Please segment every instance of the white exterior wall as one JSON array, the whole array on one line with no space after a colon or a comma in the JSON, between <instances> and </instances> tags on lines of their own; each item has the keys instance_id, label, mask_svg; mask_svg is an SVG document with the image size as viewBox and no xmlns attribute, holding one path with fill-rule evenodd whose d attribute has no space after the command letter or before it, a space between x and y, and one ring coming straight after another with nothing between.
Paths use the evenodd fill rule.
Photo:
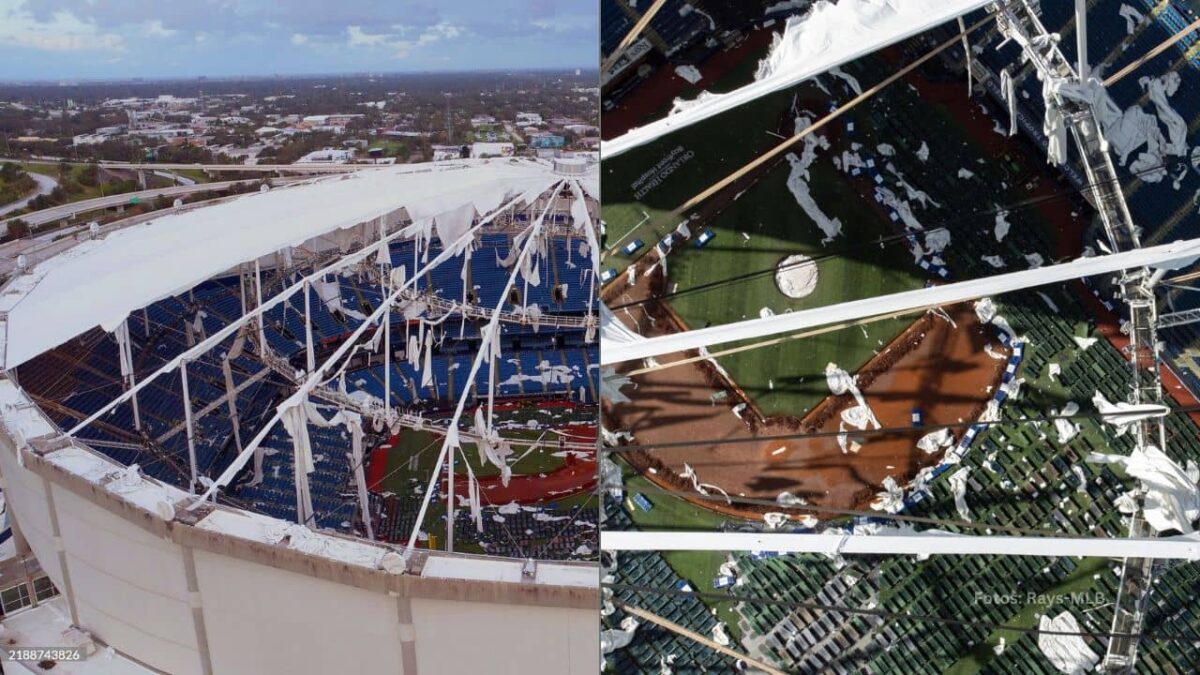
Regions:
<instances>
[{"instance_id":1,"label":"white exterior wall","mask_svg":"<svg viewBox=\"0 0 1200 675\"><path fill-rule=\"evenodd\" d=\"M192 548L198 591L193 600L199 604L212 672L292 675L365 672L405 675L479 672L520 675L572 675L596 672L599 656L598 609L405 597L385 590L370 590L281 569L213 550ZM16 513L25 536L46 573L77 610L81 627L123 654L150 667L175 675L205 675L199 638L187 581L186 550L170 532L161 538L129 517L76 493L59 481L73 481L74 477L44 477L18 464L11 440L0 433L0 470L4 477L9 507ZM47 483L51 489L69 579L64 577L46 493ZM406 673L405 642L414 668ZM463 582L446 578L447 586ZM157 521L159 526L184 527Z\"/></svg>"},{"instance_id":2,"label":"white exterior wall","mask_svg":"<svg viewBox=\"0 0 1200 675\"><path fill-rule=\"evenodd\" d=\"M487 673L491 675L594 675L599 670L599 608L589 610L486 604L470 604L464 613L462 603L438 600L412 599L412 606L418 646L417 656L420 673Z\"/></svg>"},{"instance_id":3,"label":"white exterior wall","mask_svg":"<svg viewBox=\"0 0 1200 675\"><path fill-rule=\"evenodd\" d=\"M396 598L203 551L196 551L195 556L214 673L392 673L402 675L400 635Z\"/></svg>"}]
</instances>

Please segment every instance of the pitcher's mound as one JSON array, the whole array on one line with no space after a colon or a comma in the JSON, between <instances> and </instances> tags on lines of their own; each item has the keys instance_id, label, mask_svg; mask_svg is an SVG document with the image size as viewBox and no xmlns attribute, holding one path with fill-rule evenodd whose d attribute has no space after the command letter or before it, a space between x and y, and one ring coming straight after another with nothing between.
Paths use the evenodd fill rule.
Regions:
<instances>
[{"instance_id":1,"label":"pitcher's mound","mask_svg":"<svg viewBox=\"0 0 1200 675\"><path fill-rule=\"evenodd\" d=\"M818 269L816 263L806 256L797 254L789 256L778 264L775 279L778 289L786 296L790 298L802 298L811 294L815 289L818 278Z\"/></svg>"}]
</instances>

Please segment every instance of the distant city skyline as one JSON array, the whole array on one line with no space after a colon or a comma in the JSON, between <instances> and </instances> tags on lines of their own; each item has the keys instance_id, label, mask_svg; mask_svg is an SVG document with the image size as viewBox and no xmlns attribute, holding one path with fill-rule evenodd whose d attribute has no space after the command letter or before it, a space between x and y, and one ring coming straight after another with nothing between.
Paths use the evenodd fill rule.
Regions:
<instances>
[{"instance_id":1,"label":"distant city skyline","mask_svg":"<svg viewBox=\"0 0 1200 675\"><path fill-rule=\"evenodd\" d=\"M344 0L334 3L311 0L288 0L287 4L266 0L129 0L116 4L86 0L0 0L0 81L48 80L145 79L333 74L352 72L413 72L596 68L598 19L596 2L584 0L453 0L445 3L420 0Z\"/></svg>"}]
</instances>

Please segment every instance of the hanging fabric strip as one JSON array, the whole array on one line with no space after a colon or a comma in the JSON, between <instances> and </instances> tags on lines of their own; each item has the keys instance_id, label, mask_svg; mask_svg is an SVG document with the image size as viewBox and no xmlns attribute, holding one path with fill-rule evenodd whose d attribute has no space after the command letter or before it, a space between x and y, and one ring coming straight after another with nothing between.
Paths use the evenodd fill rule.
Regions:
<instances>
[{"instance_id":1,"label":"hanging fabric strip","mask_svg":"<svg viewBox=\"0 0 1200 675\"><path fill-rule=\"evenodd\" d=\"M232 375L231 360L232 357L228 356L222 360L222 368L226 389L227 405L236 445L240 454L243 447L240 434L240 426L239 415L237 407L237 389Z\"/></svg>"},{"instance_id":2,"label":"hanging fabric strip","mask_svg":"<svg viewBox=\"0 0 1200 675\"><path fill-rule=\"evenodd\" d=\"M968 90L967 94L969 98L972 92L973 84L972 57L967 28L962 16L959 16L957 21L959 29L962 35L962 46L964 50L965 58L965 67L967 75Z\"/></svg>"},{"instance_id":3,"label":"hanging fabric strip","mask_svg":"<svg viewBox=\"0 0 1200 675\"><path fill-rule=\"evenodd\" d=\"M121 377L127 378L132 374L133 370L131 355L131 351L129 347L129 334L127 322L123 322L113 331L118 347Z\"/></svg>"},{"instance_id":4,"label":"hanging fabric strip","mask_svg":"<svg viewBox=\"0 0 1200 675\"><path fill-rule=\"evenodd\" d=\"M426 332L425 341L424 363L422 370L422 376L421 387L424 388L433 385L432 350L433 352L433 331L431 330Z\"/></svg>"},{"instance_id":5,"label":"hanging fabric strip","mask_svg":"<svg viewBox=\"0 0 1200 675\"><path fill-rule=\"evenodd\" d=\"M1008 69L1001 70L1000 80L1001 95L1006 99L1010 122L1008 135L1012 136L1016 134L1017 130L1016 100L1016 91L1015 84Z\"/></svg>"},{"instance_id":6,"label":"hanging fabric strip","mask_svg":"<svg viewBox=\"0 0 1200 675\"><path fill-rule=\"evenodd\" d=\"M338 414L343 418L345 425L350 432L352 441L351 445L352 449L351 458L355 476L361 514L368 539L374 540L374 535L369 506L368 491L363 464L364 460L362 419L360 415L347 411L342 411Z\"/></svg>"}]
</instances>

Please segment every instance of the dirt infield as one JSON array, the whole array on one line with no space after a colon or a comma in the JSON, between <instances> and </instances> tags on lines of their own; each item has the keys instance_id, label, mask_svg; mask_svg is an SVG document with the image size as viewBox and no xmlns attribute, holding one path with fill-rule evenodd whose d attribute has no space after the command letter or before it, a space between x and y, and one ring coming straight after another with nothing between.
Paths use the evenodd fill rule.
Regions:
<instances>
[{"instance_id":1,"label":"dirt infield","mask_svg":"<svg viewBox=\"0 0 1200 675\"><path fill-rule=\"evenodd\" d=\"M772 500L785 490L818 505L833 508L866 508L889 475L904 483L921 468L936 462L940 455L928 455L915 446L923 431L865 437L857 453L842 453L836 437L787 441L756 441L751 439L799 430L837 432L841 412L855 403L849 395L830 396L804 417L762 418L749 400L710 366L704 362L635 376L636 389L626 388L631 402L604 408L609 426L633 432L637 444L673 443L690 439L717 439L740 442L709 443L628 453L627 458L649 478L667 488L693 490L690 483L679 476L689 465L701 482L713 484L732 494ZM947 308L957 328L941 317L925 314L858 371L858 386L883 427L910 426L913 408L922 409L925 425L973 420L982 411L1007 361L989 356L983 348L992 341L994 351L1004 352L978 320L969 304ZM681 328L665 308L656 303L617 314L624 321L635 324L645 336L661 334ZM628 302L655 292L645 278L631 290L620 283L609 289L612 303ZM770 509L725 505L705 500L697 503L731 515L753 518ZM748 403L741 420L731 410L738 402ZM714 402L710 396L724 390L726 400ZM681 357L677 354L658 359L663 363Z\"/></svg>"},{"instance_id":2,"label":"dirt infield","mask_svg":"<svg viewBox=\"0 0 1200 675\"><path fill-rule=\"evenodd\" d=\"M858 373L859 388L884 429L911 426L913 409L920 409L925 425L948 424L974 420L981 413L1007 361L988 356L983 347L991 342L994 351L1007 354L990 331L979 323L969 303L946 309L957 327L941 317L926 313ZM857 453L843 453L835 437L769 442L756 445L759 474L774 478L777 485L792 484L783 488L816 504L858 508L868 505L886 477L891 476L902 484L923 467L936 463L942 453L928 454L917 448L917 442L927 431L915 429L911 432L868 436L858 440L863 444ZM800 422L770 421L759 432L782 435L792 430L838 432L841 412L855 404L851 395L829 396Z\"/></svg>"}]
</instances>

